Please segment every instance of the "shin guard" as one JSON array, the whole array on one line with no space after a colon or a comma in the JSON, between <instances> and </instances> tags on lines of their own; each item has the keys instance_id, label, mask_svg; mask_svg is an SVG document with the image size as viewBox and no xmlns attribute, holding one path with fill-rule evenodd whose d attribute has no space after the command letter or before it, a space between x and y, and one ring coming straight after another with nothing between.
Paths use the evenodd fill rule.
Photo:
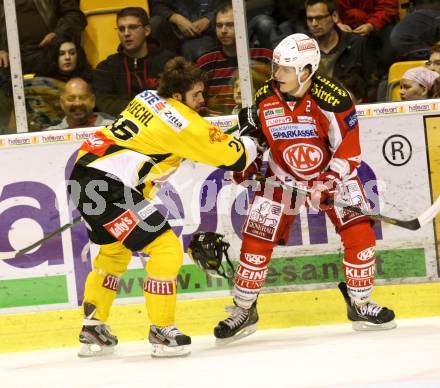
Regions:
<instances>
[{"instance_id":1,"label":"shin guard","mask_svg":"<svg viewBox=\"0 0 440 388\"><path fill-rule=\"evenodd\" d=\"M148 315L151 323L156 326L168 326L174 324L175 319L176 297L176 278L183 260L183 250L179 240L172 230L167 230L142 250L151 257L147 263L146 270L148 275L144 283L144 294Z\"/></svg>"},{"instance_id":2,"label":"shin guard","mask_svg":"<svg viewBox=\"0 0 440 388\"><path fill-rule=\"evenodd\" d=\"M132 256L131 251L125 248L119 241L111 244L101 245L100 250L93 262L94 269L88 274L85 285L84 300L84 304L88 303L96 306L96 311L92 318L105 322L108 318L109 313L119 287L120 277L125 271Z\"/></svg>"},{"instance_id":3,"label":"shin guard","mask_svg":"<svg viewBox=\"0 0 440 388\"><path fill-rule=\"evenodd\" d=\"M375 236L372 228L370 222L362 222L350 226L340 232L344 247L344 253L343 268L346 280L348 295L358 304L370 299L374 281L375 249Z\"/></svg>"},{"instance_id":4,"label":"shin guard","mask_svg":"<svg viewBox=\"0 0 440 388\"><path fill-rule=\"evenodd\" d=\"M250 237L244 234L240 257L240 262L235 274L234 295L234 300L237 305L246 309L250 308L257 298L267 276L268 266L273 251L274 243Z\"/></svg>"}]
</instances>

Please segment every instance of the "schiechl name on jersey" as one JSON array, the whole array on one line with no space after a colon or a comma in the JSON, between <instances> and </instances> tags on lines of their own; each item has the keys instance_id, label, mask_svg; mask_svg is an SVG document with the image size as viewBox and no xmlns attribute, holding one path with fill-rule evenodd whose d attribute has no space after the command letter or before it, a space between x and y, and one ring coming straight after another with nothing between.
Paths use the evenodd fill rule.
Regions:
<instances>
[{"instance_id":1,"label":"schiechl name on jersey","mask_svg":"<svg viewBox=\"0 0 440 388\"><path fill-rule=\"evenodd\" d=\"M288 124L276 126L269 128L271 135L274 140L294 139L301 138L317 138L318 136L316 132L316 126L312 124Z\"/></svg>"}]
</instances>

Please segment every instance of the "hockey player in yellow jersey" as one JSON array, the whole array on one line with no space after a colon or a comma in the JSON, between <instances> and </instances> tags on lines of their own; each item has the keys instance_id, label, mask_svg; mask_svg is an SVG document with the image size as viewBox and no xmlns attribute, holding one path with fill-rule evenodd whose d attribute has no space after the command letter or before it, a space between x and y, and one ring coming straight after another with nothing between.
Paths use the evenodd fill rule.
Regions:
<instances>
[{"instance_id":1,"label":"hockey player in yellow jersey","mask_svg":"<svg viewBox=\"0 0 440 388\"><path fill-rule=\"evenodd\" d=\"M152 356L158 357L187 355L190 350L191 338L183 333L175 326L176 278L183 259L183 249L179 240L164 217L150 201L158 190L158 185L177 169L182 159L187 159L232 171L243 171L252 163L257 154L256 141L250 134L236 138L223 133L196 112L205 104L203 96L205 76L201 70L180 56L168 62L160 79L157 91L146 90L135 97L112 125L100 129L81 146L69 183L71 197L86 223L91 241L101 246L99 252L93 261L93 269L86 279L84 299L84 321L80 336L81 347L79 355L84 357L111 353L117 343L117 337L112 334L106 322L117 291L121 275L125 272L134 251L143 252L149 256L144 284L144 293L150 324L149 340L152 344Z\"/></svg>"}]
</instances>

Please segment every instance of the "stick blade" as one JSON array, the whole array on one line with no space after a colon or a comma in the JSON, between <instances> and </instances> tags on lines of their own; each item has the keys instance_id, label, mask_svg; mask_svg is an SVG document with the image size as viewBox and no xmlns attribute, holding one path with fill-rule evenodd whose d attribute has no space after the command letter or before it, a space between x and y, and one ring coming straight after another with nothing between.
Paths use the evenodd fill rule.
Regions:
<instances>
[{"instance_id":1,"label":"stick blade","mask_svg":"<svg viewBox=\"0 0 440 388\"><path fill-rule=\"evenodd\" d=\"M439 212L440 210L440 195L436 200L431 207L424 211L417 219L421 227L427 224L432 221Z\"/></svg>"},{"instance_id":2,"label":"stick blade","mask_svg":"<svg viewBox=\"0 0 440 388\"><path fill-rule=\"evenodd\" d=\"M9 252L0 252L0 260L6 260L15 258L17 255L17 251L11 251Z\"/></svg>"}]
</instances>

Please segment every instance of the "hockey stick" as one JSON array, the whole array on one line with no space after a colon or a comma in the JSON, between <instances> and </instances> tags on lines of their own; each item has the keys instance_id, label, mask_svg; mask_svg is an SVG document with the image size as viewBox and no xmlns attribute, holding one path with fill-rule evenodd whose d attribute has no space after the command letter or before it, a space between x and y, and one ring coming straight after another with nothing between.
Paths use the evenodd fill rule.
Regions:
<instances>
[{"instance_id":1,"label":"hockey stick","mask_svg":"<svg viewBox=\"0 0 440 388\"><path fill-rule=\"evenodd\" d=\"M37 241L26 247L19 250L8 252L0 252L0 260L12 259L16 257L27 253L33 249L40 245L46 241L56 236L66 230L70 228L81 221L81 216L80 216L73 219L71 223L67 223L58 229L48 234L41 239Z\"/></svg>"},{"instance_id":2,"label":"hockey stick","mask_svg":"<svg viewBox=\"0 0 440 388\"><path fill-rule=\"evenodd\" d=\"M66 224L62 226L58 229L48 234L39 240L26 247L19 250L7 252L0 252L0 260L6 260L15 258L15 257L23 255L27 253L38 246L54 237L66 230L70 228L81 221L81 216L80 216L73 219L72 222ZM227 135L232 133L238 129L238 124L224 131Z\"/></svg>"},{"instance_id":3,"label":"hockey stick","mask_svg":"<svg viewBox=\"0 0 440 388\"><path fill-rule=\"evenodd\" d=\"M434 203L417 217L409 220L403 220L375 213L341 202L335 201L332 199L327 199L326 203L358 214L367 216L374 220L376 220L411 230L417 230L432 221L439 212L440 210L440 197L438 197ZM258 182L263 183L276 188L280 188L284 190L301 194L308 195L313 191L300 187L287 185L277 181L269 180L263 177L254 176L250 179Z\"/></svg>"}]
</instances>

